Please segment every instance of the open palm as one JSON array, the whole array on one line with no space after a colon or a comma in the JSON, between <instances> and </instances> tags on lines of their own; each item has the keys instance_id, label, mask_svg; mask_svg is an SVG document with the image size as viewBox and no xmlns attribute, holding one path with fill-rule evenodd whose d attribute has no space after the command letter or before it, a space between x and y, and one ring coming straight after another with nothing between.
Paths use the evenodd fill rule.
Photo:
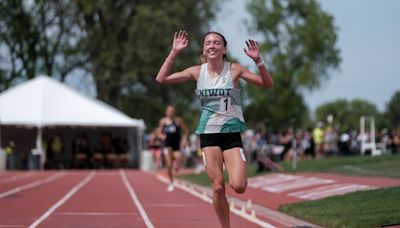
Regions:
<instances>
[{"instance_id":1,"label":"open palm","mask_svg":"<svg viewBox=\"0 0 400 228\"><path fill-rule=\"evenodd\" d=\"M174 36L173 45L173 49L179 52L186 48L188 44L188 33L186 31L182 31L182 30L178 32L175 32Z\"/></svg>"},{"instance_id":2,"label":"open palm","mask_svg":"<svg viewBox=\"0 0 400 228\"><path fill-rule=\"evenodd\" d=\"M260 54L258 42L253 40L250 40L250 39L246 41L246 44L247 48L244 48L244 52L247 53L245 54L255 61L260 58Z\"/></svg>"}]
</instances>

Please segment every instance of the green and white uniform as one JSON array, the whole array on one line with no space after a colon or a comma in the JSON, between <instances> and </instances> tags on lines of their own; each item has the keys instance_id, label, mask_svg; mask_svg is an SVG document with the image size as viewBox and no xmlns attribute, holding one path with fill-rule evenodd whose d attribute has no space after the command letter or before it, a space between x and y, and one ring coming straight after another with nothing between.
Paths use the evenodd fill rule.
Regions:
<instances>
[{"instance_id":1,"label":"green and white uniform","mask_svg":"<svg viewBox=\"0 0 400 228\"><path fill-rule=\"evenodd\" d=\"M196 95L200 98L202 111L199 123L195 134L225 133L242 132L246 129L241 104L241 98L240 89L234 87L231 75L231 63L225 61L224 67L220 75L214 77L208 74L207 64L202 64L199 77L197 83Z\"/></svg>"}]
</instances>

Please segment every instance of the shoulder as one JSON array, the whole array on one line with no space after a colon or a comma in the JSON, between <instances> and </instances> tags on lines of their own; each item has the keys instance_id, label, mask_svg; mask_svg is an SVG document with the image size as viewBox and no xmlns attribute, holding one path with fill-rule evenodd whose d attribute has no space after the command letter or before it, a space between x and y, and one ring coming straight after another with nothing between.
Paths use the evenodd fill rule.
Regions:
<instances>
[{"instance_id":1,"label":"shoulder","mask_svg":"<svg viewBox=\"0 0 400 228\"><path fill-rule=\"evenodd\" d=\"M246 68L241 65L242 64L236 63L231 63L231 70L232 74L236 74L239 75L245 71L246 71Z\"/></svg>"},{"instance_id":2,"label":"shoulder","mask_svg":"<svg viewBox=\"0 0 400 228\"><path fill-rule=\"evenodd\" d=\"M247 71L247 69L240 64L238 63L231 63L231 69L230 69L231 71L232 79L236 80L237 79L242 76L243 73Z\"/></svg>"},{"instance_id":3,"label":"shoulder","mask_svg":"<svg viewBox=\"0 0 400 228\"><path fill-rule=\"evenodd\" d=\"M189 67L184 70L184 72L186 72L191 75L191 77L195 79L196 81L198 78L200 73L201 67L201 65L195 65L190 67Z\"/></svg>"},{"instance_id":4,"label":"shoulder","mask_svg":"<svg viewBox=\"0 0 400 228\"><path fill-rule=\"evenodd\" d=\"M159 125L162 126L160 125L164 125L166 119L167 118L163 117L159 120Z\"/></svg>"},{"instance_id":5,"label":"shoulder","mask_svg":"<svg viewBox=\"0 0 400 228\"><path fill-rule=\"evenodd\" d=\"M195 65L190 67L189 67L184 70L191 71L200 71L202 65Z\"/></svg>"}]
</instances>

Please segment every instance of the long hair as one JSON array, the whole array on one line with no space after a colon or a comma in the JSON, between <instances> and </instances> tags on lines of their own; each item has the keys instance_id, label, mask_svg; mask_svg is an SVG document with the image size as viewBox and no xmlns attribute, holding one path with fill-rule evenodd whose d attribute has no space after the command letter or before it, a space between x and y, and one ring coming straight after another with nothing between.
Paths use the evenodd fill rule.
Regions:
<instances>
[{"instance_id":1,"label":"long hair","mask_svg":"<svg viewBox=\"0 0 400 228\"><path fill-rule=\"evenodd\" d=\"M205 38L210 34L215 34L219 35L222 39L223 41L224 47L227 47L227 41L224 36L220 33L215 31L210 31L208 32L204 35L202 41L204 45ZM207 60L203 54L200 57L201 63L206 63L207 61ZM226 54L224 54L223 57L224 60L227 61L229 60Z\"/></svg>"}]
</instances>

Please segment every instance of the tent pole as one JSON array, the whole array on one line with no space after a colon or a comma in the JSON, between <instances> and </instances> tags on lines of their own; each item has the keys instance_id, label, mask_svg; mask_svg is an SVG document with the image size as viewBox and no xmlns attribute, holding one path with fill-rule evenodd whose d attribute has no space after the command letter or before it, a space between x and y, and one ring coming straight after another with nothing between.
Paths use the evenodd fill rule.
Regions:
<instances>
[{"instance_id":1,"label":"tent pole","mask_svg":"<svg viewBox=\"0 0 400 228\"><path fill-rule=\"evenodd\" d=\"M1 133L2 128L1 117L0 120L0 153L2 149L2 133L1 135L2 131Z\"/></svg>"},{"instance_id":2,"label":"tent pole","mask_svg":"<svg viewBox=\"0 0 400 228\"><path fill-rule=\"evenodd\" d=\"M44 164L46 160L46 155L43 149L42 144L42 128L40 127L38 127L37 132L36 145L36 149L40 155L40 169L44 169Z\"/></svg>"}]
</instances>

